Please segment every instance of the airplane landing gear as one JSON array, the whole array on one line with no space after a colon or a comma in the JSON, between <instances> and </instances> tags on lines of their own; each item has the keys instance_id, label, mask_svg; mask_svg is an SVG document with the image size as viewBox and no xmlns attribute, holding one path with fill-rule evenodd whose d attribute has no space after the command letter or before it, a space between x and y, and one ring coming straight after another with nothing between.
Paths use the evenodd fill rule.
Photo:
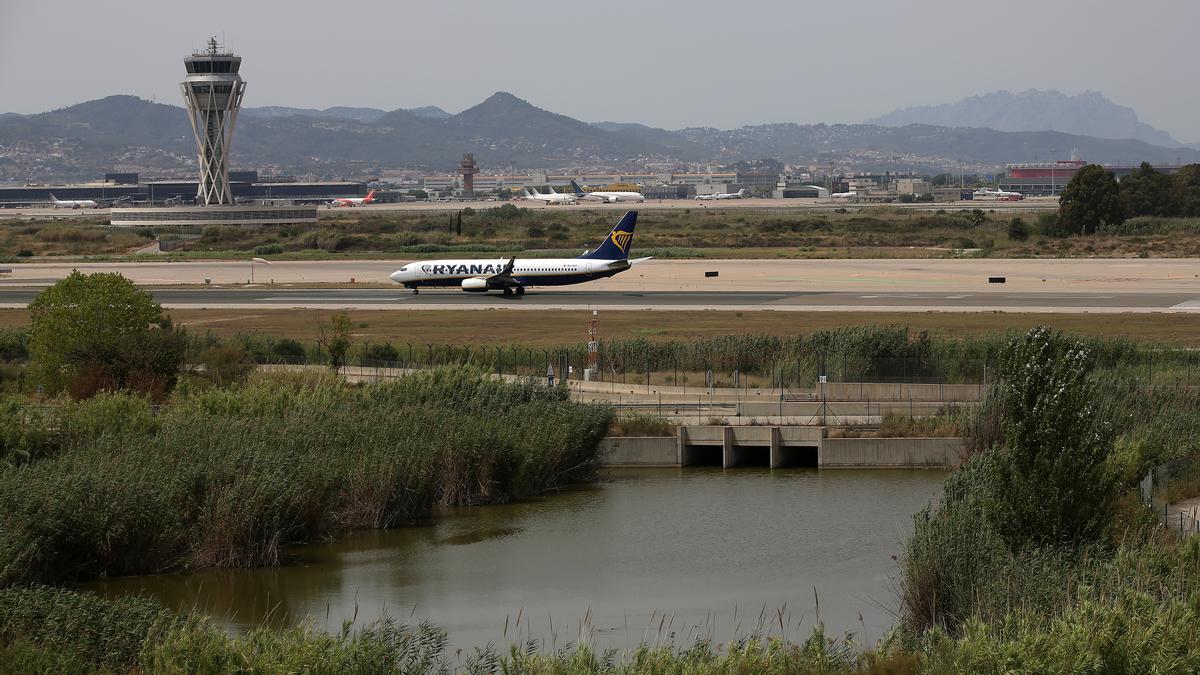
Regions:
<instances>
[{"instance_id":1,"label":"airplane landing gear","mask_svg":"<svg viewBox=\"0 0 1200 675\"><path fill-rule=\"evenodd\" d=\"M507 287L503 289L503 296L507 297L511 297L513 294L513 289Z\"/></svg>"},{"instance_id":2,"label":"airplane landing gear","mask_svg":"<svg viewBox=\"0 0 1200 675\"><path fill-rule=\"evenodd\" d=\"M419 288L413 288L412 290L412 294L414 295L418 295L419 293Z\"/></svg>"},{"instance_id":3,"label":"airplane landing gear","mask_svg":"<svg viewBox=\"0 0 1200 675\"><path fill-rule=\"evenodd\" d=\"M525 288L521 286L518 286L515 290L516 294L518 297L522 297L525 293Z\"/></svg>"}]
</instances>

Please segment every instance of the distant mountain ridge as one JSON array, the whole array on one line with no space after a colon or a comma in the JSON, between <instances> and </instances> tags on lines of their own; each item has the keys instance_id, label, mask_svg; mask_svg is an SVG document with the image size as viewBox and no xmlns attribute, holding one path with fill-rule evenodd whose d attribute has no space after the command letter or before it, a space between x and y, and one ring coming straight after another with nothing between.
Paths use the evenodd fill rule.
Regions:
<instances>
[{"instance_id":1,"label":"distant mountain ridge","mask_svg":"<svg viewBox=\"0 0 1200 675\"><path fill-rule=\"evenodd\" d=\"M1109 139L1134 139L1166 147L1185 146L1168 133L1141 122L1133 108L1117 105L1098 92L1088 91L1071 97L1059 91L1030 89L1019 93L1000 91L969 97L953 103L905 108L868 120L868 124L893 127L921 124L949 127L991 128L1001 131L1057 131Z\"/></svg>"},{"instance_id":2,"label":"distant mountain ridge","mask_svg":"<svg viewBox=\"0 0 1200 675\"><path fill-rule=\"evenodd\" d=\"M860 124L765 124L726 130L704 127L669 130L633 123L604 122L592 124L542 109L508 92L499 92L455 115L433 107L392 110L341 107L322 110L280 107L246 108L239 119L231 159L235 166L330 178L367 175L387 168L408 167L434 172L452 173L464 152L473 152L481 166L531 170L632 170L691 162L729 163L771 157L792 164L853 169L942 171L965 161L988 170L1046 155L1047 148L1078 148L1083 159L1104 163L1147 161L1156 164L1200 161L1200 150L1156 146L1139 140L1102 139L1057 131L1009 132L978 128L913 125L902 127ZM195 146L185 111L180 107L146 101L133 96L113 96L33 115L0 114L0 181L92 179L107 171L134 170L156 175L183 175L195 171Z\"/></svg>"}]
</instances>

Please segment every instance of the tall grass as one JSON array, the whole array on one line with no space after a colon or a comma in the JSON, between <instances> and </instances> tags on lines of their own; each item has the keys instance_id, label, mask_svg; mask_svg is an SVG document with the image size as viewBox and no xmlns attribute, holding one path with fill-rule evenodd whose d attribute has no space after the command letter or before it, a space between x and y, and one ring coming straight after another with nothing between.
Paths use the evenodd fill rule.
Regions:
<instances>
[{"instance_id":1,"label":"tall grass","mask_svg":"<svg viewBox=\"0 0 1200 675\"><path fill-rule=\"evenodd\" d=\"M152 426L125 426L123 430L70 438L54 451L0 472L0 585L31 582L51 583L116 574L150 573L191 567L276 565L283 545L335 535L348 529L393 527L430 517L435 506L493 503L525 497L593 476L595 447L609 425L610 411L605 407L569 402L566 390L489 380L470 370L432 371L388 384L356 388L326 379L256 377L240 390L210 390L183 396L162 411Z\"/></svg>"}]
</instances>

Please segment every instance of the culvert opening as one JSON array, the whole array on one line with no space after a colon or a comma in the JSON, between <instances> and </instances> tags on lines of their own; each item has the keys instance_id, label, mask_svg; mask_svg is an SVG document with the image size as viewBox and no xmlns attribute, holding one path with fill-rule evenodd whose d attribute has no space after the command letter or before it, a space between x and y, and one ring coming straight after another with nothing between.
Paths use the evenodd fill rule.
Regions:
<instances>
[{"instance_id":1,"label":"culvert opening","mask_svg":"<svg viewBox=\"0 0 1200 675\"><path fill-rule=\"evenodd\" d=\"M723 449L719 446L689 446L686 450L686 459L684 464L688 466L714 466L719 467L723 466Z\"/></svg>"},{"instance_id":2,"label":"culvert opening","mask_svg":"<svg viewBox=\"0 0 1200 675\"><path fill-rule=\"evenodd\" d=\"M770 450L769 446L735 446L732 450L733 460L730 467L770 467Z\"/></svg>"},{"instance_id":3,"label":"culvert opening","mask_svg":"<svg viewBox=\"0 0 1200 675\"><path fill-rule=\"evenodd\" d=\"M818 467L818 448L814 446L809 447L783 447L779 448L779 468L789 467L808 468L814 468Z\"/></svg>"}]
</instances>

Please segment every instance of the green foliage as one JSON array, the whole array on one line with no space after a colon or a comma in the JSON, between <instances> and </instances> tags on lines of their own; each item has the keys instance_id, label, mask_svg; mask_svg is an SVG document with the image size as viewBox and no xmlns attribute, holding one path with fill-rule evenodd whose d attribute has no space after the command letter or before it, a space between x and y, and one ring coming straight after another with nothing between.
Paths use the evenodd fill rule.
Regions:
<instances>
[{"instance_id":1,"label":"green foliage","mask_svg":"<svg viewBox=\"0 0 1200 675\"><path fill-rule=\"evenodd\" d=\"M28 331L22 328L0 328L0 362L21 361L27 360L29 355L28 346Z\"/></svg>"},{"instance_id":2,"label":"green foliage","mask_svg":"<svg viewBox=\"0 0 1200 675\"><path fill-rule=\"evenodd\" d=\"M73 395L84 397L101 390L128 389L161 396L173 385L183 358L185 339L182 329L176 329L147 292L140 290L118 273L83 274L76 271L39 294L30 305L29 351L36 378L52 392L69 387Z\"/></svg>"},{"instance_id":3,"label":"green foliage","mask_svg":"<svg viewBox=\"0 0 1200 675\"><path fill-rule=\"evenodd\" d=\"M153 600L139 597L128 597L109 601L96 595L40 586L0 589L0 670L7 672L128 672L136 668L143 645L163 638L177 620Z\"/></svg>"},{"instance_id":4,"label":"green foliage","mask_svg":"<svg viewBox=\"0 0 1200 675\"><path fill-rule=\"evenodd\" d=\"M159 421L145 399L121 394L102 394L83 401L61 400L51 405L36 405L19 396L0 397L0 466L23 464L58 455L67 448L99 438L107 434L152 433L158 430Z\"/></svg>"},{"instance_id":5,"label":"green foliage","mask_svg":"<svg viewBox=\"0 0 1200 675\"><path fill-rule=\"evenodd\" d=\"M198 363L203 369L204 376L217 386L226 386L243 381L255 367L255 363L243 346L234 344L213 345L200 354L198 358Z\"/></svg>"},{"instance_id":6,"label":"green foliage","mask_svg":"<svg viewBox=\"0 0 1200 675\"><path fill-rule=\"evenodd\" d=\"M1120 188L1113 174L1099 165L1089 164L1080 169L1072 178L1061 194L1057 229L1053 234L1063 236L1070 234L1091 234L1104 224L1116 224L1124 221L1125 213L1119 193Z\"/></svg>"},{"instance_id":7,"label":"green foliage","mask_svg":"<svg viewBox=\"0 0 1200 675\"><path fill-rule=\"evenodd\" d=\"M368 364L373 363L388 364L397 362L399 359L399 354L396 348L390 343L386 342L380 343L372 343L365 348L362 353L362 357Z\"/></svg>"},{"instance_id":8,"label":"green foliage","mask_svg":"<svg viewBox=\"0 0 1200 675\"><path fill-rule=\"evenodd\" d=\"M270 244L266 244L255 246L253 250L253 253L258 256L280 254L284 252L283 246L279 244L274 243Z\"/></svg>"},{"instance_id":9,"label":"green foliage","mask_svg":"<svg viewBox=\"0 0 1200 675\"><path fill-rule=\"evenodd\" d=\"M956 631L969 618L988 611L988 603L1007 597L1043 597L1051 591L1039 585L1058 578L1090 546L1095 546L1109 531L1122 492L1135 479L1143 465L1139 450L1113 455L1115 435L1110 412L1100 409L1098 387L1090 377L1096 358L1090 348L1041 326L1010 340L999 363L999 379L979 415L998 419L988 443L948 478L940 504L917 515L915 531L906 546L901 592L905 625L916 634L937 626ZM988 586L997 580L1014 585L1005 592ZM988 616L1002 616L1008 608L1003 603ZM1017 573L1031 566L1043 568L1038 574Z\"/></svg>"},{"instance_id":10,"label":"green foliage","mask_svg":"<svg viewBox=\"0 0 1200 675\"><path fill-rule=\"evenodd\" d=\"M1029 226L1019 217L1014 217L1009 224L1007 232L1008 239L1015 241L1026 241L1029 237L1031 233Z\"/></svg>"},{"instance_id":11,"label":"green foliage","mask_svg":"<svg viewBox=\"0 0 1200 675\"><path fill-rule=\"evenodd\" d=\"M993 525L1015 550L1029 544L1043 545L1095 540L1105 530L1121 487L1106 461L1114 447L1114 429L1097 404L1096 386L1088 379L1095 365L1095 355L1084 346L1044 327L1039 327L1012 341L1001 360L996 394L1003 416L1004 446L997 457L996 492L991 498Z\"/></svg>"},{"instance_id":12,"label":"green foliage","mask_svg":"<svg viewBox=\"0 0 1200 675\"><path fill-rule=\"evenodd\" d=\"M327 324L324 320L318 319L318 342L328 355L328 362L331 369L336 371L346 364L346 356L351 345L351 336L352 324L348 315L345 311L336 311L330 317Z\"/></svg>"},{"instance_id":13,"label":"green foliage","mask_svg":"<svg viewBox=\"0 0 1200 675\"><path fill-rule=\"evenodd\" d=\"M193 567L277 564L281 546L360 528L394 527L429 517L435 504L466 505L518 499L592 475L594 451L610 420L608 408L569 402L566 389L497 381L470 370L433 370L385 384L353 388L331 374L254 377L237 390L208 389L179 397L150 424L142 422L136 405L128 408L125 422L104 421L112 430L96 435L84 432L20 442L43 449L28 453L0 474L0 586L28 582L56 582L115 574L147 573Z\"/></svg>"},{"instance_id":14,"label":"green foliage","mask_svg":"<svg viewBox=\"0 0 1200 675\"><path fill-rule=\"evenodd\" d=\"M386 617L351 632L350 625L336 635L301 627L285 629L257 628L233 637L205 618L190 615L176 616L150 599L136 597L108 600L92 594L40 586L0 590L0 671L15 672L279 673L284 672L348 673L446 673L446 631L428 624L409 626ZM464 664L474 669L472 660Z\"/></svg>"},{"instance_id":15,"label":"green foliage","mask_svg":"<svg viewBox=\"0 0 1200 675\"><path fill-rule=\"evenodd\" d=\"M302 345L296 340L289 338L284 338L274 342L271 346L271 356L288 363L297 363L301 362L305 359L306 353Z\"/></svg>"}]
</instances>

